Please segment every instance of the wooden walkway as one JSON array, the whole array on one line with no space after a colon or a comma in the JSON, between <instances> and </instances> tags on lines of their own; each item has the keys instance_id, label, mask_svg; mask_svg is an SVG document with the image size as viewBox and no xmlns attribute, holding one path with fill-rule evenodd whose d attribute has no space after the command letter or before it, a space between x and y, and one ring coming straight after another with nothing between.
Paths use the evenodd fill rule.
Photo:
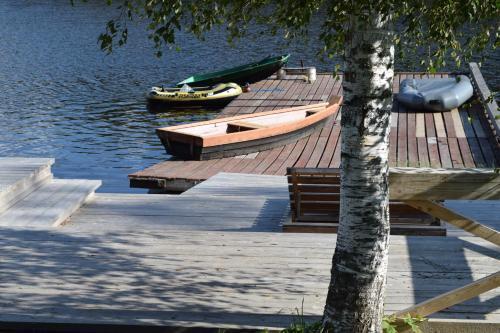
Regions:
<instances>
[{"instance_id":1,"label":"wooden walkway","mask_svg":"<svg viewBox=\"0 0 500 333\"><path fill-rule=\"evenodd\" d=\"M196 231L126 230L101 231L91 228L77 232L66 226L64 231L22 231L3 228L0 243L2 250L1 276L0 330L3 322L55 322L159 325L221 327L283 327L289 324L296 309L304 305L304 314L308 318L321 316L327 290L331 260L336 238L333 234L303 234ZM495 246L474 237L446 238L393 236L390 244L388 286L385 305L388 314L471 282L497 271L500 254ZM438 318L475 319L500 324L500 292L494 290L432 316Z\"/></svg>"},{"instance_id":2,"label":"wooden walkway","mask_svg":"<svg viewBox=\"0 0 500 333\"><path fill-rule=\"evenodd\" d=\"M395 101L391 122L390 149L390 166L461 168L475 167L480 168L500 166L500 149L481 106L477 104L449 112L419 113L406 109ZM337 168L340 164L340 112L335 119L331 119L323 129L310 136L284 146L261 152L241 156L203 161L185 161L172 159L129 175L131 187L184 191L194 185L220 172L244 173L274 175L285 175L287 167L302 167ZM252 92L241 95L222 110L218 117L222 117L266 111L291 106L310 104L328 100L332 96L341 94L341 78L337 79L329 74L320 74L315 84L309 84L298 78L280 80L272 78L258 82L252 86ZM446 77L448 74L431 75L423 73L398 73L395 78L394 91L398 93L400 82L407 78Z\"/></svg>"},{"instance_id":3,"label":"wooden walkway","mask_svg":"<svg viewBox=\"0 0 500 333\"><path fill-rule=\"evenodd\" d=\"M284 327L290 323L297 308L303 306L306 319L317 319L321 315L326 295L332 255L336 238L333 234L288 234L274 231L288 210L288 191L285 177L277 176L229 174L222 173L178 196L135 194L96 194L61 227L30 230L16 226L0 225L2 259L0 263L0 329L25 325L52 327L53 323L136 325L168 325L174 327ZM451 237L418 237L392 236L389 257L388 287L385 304L387 313L401 310L429 298L479 279L497 271L500 252L496 246L482 239L461 232ZM476 320L491 325L490 333L500 326L500 290L496 289L430 316L435 319L449 319ZM500 229L500 205L496 202L451 202L466 214L494 228ZM65 326L66 331L77 331L78 326Z\"/></svg>"}]
</instances>

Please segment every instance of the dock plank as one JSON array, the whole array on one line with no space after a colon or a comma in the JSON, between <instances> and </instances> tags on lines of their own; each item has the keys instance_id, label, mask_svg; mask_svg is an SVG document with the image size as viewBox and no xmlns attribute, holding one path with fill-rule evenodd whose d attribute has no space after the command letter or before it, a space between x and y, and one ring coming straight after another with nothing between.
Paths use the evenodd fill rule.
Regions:
<instances>
[{"instance_id":1,"label":"dock plank","mask_svg":"<svg viewBox=\"0 0 500 333\"><path fill-rule=\"evenodd\" d=\"M273 163L266 169L265 174L272 175L273 175L280 172L277 171L279 171L281 167L285 162L294 150L298 142L293 142L284 146L283 150L281 151L279 155Z\"/></svg>"},{"instance_id":2,"label":"dock plank","mask_svg":"<svg viewBox=\"0 0 500 333\"><path fill-rule=\"evenodd\" d=\"M298 167L305 167L308 161L309 161L315 147L318 141L319 136L320 132L316 131L308 137L308 139L303 151L296 163L294 165Z\"/></svg>"},{"instance_id":3,"label":"dock plank","mask_svg":"<svg viewBox=\"0 0 500 333\"><path fill-rule=\"evenodd\" d=\"M464 168L465 166L463 162L458 141L458 139L453 137L449 138L448 139L448 147L449 147L452 166L454 168Z\"/></svg>"},{"instance_id":4,"label":"dock plank","mask_svg":"<svg viewBox=\"0 0 500 333\"><path fill-rule=\"evenodd\" d=\"M261 160L261 161L254 169L249 172L259 174L264 173L265 170L277 159L281 152L284 148L284 146L274 148L268 151L270 152L266 157L265 159Z\"/></svg>"},{"instance_id":5,"label":"dock plank","mask_svg":"<svg viewBox=\"0 0 500 333\"><path fill-rule=\"evenodd\" d=\"M398 127L399 107L397 99L394 98L391 113L391 125L390 123L391 128L389 136L389 146L395 148L389 150L389 158L388 156L390 166L397 166L398 159L397 158L398 133ZM395 75L393 82L393 90L394 94L399 93L399 88L401 79L401 75Z\"/></svg>"},{"instance_id":6,"label":"dock plank","mask_svg":"<svg viewBox=\"0 0 500 333\"><path fill-rule=\"evenodd\" d=\"M408 125L407 118L408 120L408 111L406 107L398 103L397 106L398 119L397 151L397 166L404 167L408 166L408 135L407 131ZM410 76L406 74L400 74L400 80L408 79Z\"/></svg>"},{"instance_id":7,"label":"dock plank","mask_svg":"<svg viewBox=\"0 0 500 333\"><path fill-rule=\"evenodd\" d=\"M285 175L286 173L286 169L291 165L295 165L296 162L301 155L308 141L307 137L299 140L294 147L293 151L291 152L285 161L274 174L277 175Z\"/></svg>"},{"instance_id":8,"label":"dock plank","mask_svg":"<svg viewBox=\"0 0 500 333\"><path fill-rule=\"evenodd\" d=\"M438 144L438 148L441 162L441 166L445 168L451 168L453 167L452 163L452 159L450 154L450 150L448 144L448 140L444 137L438 137L437 140Z\"/></svg>"},{"instance_id":9,"label":"dock plank","mask_svg":"<svg viewBox=\"0 0 500 333\"><path fill-rule=\"evenodd\" d=\"M419 159L419 167L430 167L429 156L427 145L427 138L425 137L418 137L417 140L417 144Z\"/></svg>"},{"instance_id":10,"label":"dock plank","mask_svg":"<svg viewBox=\"0 0 500 333\"><path fill-rule=\"evenodd\" d=\"M458 145L456 126L454 122L453 116L452 112L457 110L453 110L449 112L443 112L444 125L446 130L447 141L449 150L449 154L451 161L452 166L455 168L463 168L464 166L463 158L461 154L459 144ZM459 133L460 137L463 134Z\"/></svg>"},{"instance_id":11,"label":"dock plank","mask_svg":"<svg viewBox=\"0 0 500 333\"><path fill-rule=\"evenodd\" d=\"M312 154L311 155L305 166L308 167L317 167L318 164L325 150L328 139L333 129L333 124L328 124L324 127L323 127L320 133L315 147ZM328 122L334 122L333 118Z\"/></svg>"},{"instance_id":12,"label":"dock plank","mask_svg":"<svg viewBox=\"0 0 500 333\"><path fill-rule=\"evenodd\" d=\"M325 150L318 164L318 168L326 168L329 166L332 159L335 151L340 142L340 111L336 116L333 124L332 125L332 130L329 137L326 145Z\"/></svg>"},{"instance_id":13,"label":"dock plank","mask_svg":"<svg viewBox=\"0 0 500 333\"><path fill-rule=\"evenodd\" d=\"M413 167L418 167L419 165L418 145L417 141L416 124L416 113L412 110L407 113L407 120L408 126L407 131L408 139L408 166Z\"/></svg>"}]
</instances>

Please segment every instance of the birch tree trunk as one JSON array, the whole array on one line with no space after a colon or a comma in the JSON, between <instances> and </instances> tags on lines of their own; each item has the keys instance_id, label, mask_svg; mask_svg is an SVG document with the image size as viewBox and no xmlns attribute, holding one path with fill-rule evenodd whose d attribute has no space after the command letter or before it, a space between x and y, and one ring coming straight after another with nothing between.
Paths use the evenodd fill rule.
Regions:
<instances>
[{"instance_id":1,"label":"birch tree trunk","mask_svg":"<svg viewBox=\"0 0 500 333\"><path fill-rule=\"evenodd\" d=\"M387 261L389 229L388 194L388 139L390 128L390 114L392 106L392 92L394 53L390 18L372 13L368 16L353 16L350 21L346 40L344 77L343 81L344 101L341 120L342 162L340 210L340 221L335 252L332 261L331 279L324 312L323 325L327 332L380 332L383 314Z\"/></svg>"}]
</instances>

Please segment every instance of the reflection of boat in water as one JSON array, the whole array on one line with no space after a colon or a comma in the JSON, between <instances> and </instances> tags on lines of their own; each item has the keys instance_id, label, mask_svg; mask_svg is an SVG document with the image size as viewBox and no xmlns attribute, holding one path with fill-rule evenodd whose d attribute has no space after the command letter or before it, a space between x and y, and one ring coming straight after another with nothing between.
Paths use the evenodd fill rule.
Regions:
<instances>
[{"instance_id":1,"label":"reflection of boat in water","mask_svg":"<svg viewBox=\"0 0 500 333\"><path fill-rule=\"evenodd\" d=\"M286 54L281 56L265 58L259 61L219 71L204 74L194 75L176 84L180 86L184 84L188 84L191 86L204 86L227 82L234 82L240 85L244 85L248 83L253 83L264 79L273 74L286 64L290 55Z\"/></svg>"},{"instance_id":2,"label":"reflection of boat in water","mask_svg":"<svg viewBox=\"0 0 500 333\"><path fill-rule=\"evenodd\" d=\"M160 108L191 108L195 107L200 108L219 108L225 106L233 99L243 92L242 91L241 87L234 83L223 83L212 87L192 87L185 85L179 88L173 88L153 87L147 96L150 107L158 106Z\"/></svg>"},{"instance_id":3,"label":"reflection of boat in water","mask_svg":"<svg viewBox=\"0 0 500 333\"><path fill-rule=\"evenodd\" d=\"M314 131L322 127L328 118L339 110L342 97L335 96L330 103L322 103L271 111L212 120L157 129L157 133L168 153L182 158L200 160L236 156L260 151L283 145L291 141L300 139L309 135Z\"/></svg>"}]
</instances>

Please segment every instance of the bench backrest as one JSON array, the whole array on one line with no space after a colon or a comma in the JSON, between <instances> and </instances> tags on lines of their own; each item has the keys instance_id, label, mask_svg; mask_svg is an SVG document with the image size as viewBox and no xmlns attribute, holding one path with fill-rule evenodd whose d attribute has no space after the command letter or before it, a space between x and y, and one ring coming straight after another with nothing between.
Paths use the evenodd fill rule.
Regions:
<instances>
[{"instance_id":1,"label":"bench backrest","mask_svg":"<svg viewBox=\"0 0 500 333\"><path fill-rule=\"evenodd\" d=\"M500 170L470 168L468 169L444 169L422 168L410 168L396 167L390 169L389 175L390 195L390 200L500 200ZM335 184L340 185L340 169L328 168L288 168L287 173L289 181L294 179L304 181L312 182L320 186L329 182L338 182Z\"/></svg>"},{"instance_id":2,"label":"bench backrest","mask_svg":"<svg viewBox=\"0 0 500 333\"><path fill-rule=\"evenodd\" d=\"M288 168L287 175L288 179L292 217L293 222L338 222L339 217L340 185L340 169L310 169L302 169ZM390 205L391 223L405 224L418 223L431 224L438 223L431 216L401 202L397 201L391 201Z\"/></svg>"}]
</instances>

